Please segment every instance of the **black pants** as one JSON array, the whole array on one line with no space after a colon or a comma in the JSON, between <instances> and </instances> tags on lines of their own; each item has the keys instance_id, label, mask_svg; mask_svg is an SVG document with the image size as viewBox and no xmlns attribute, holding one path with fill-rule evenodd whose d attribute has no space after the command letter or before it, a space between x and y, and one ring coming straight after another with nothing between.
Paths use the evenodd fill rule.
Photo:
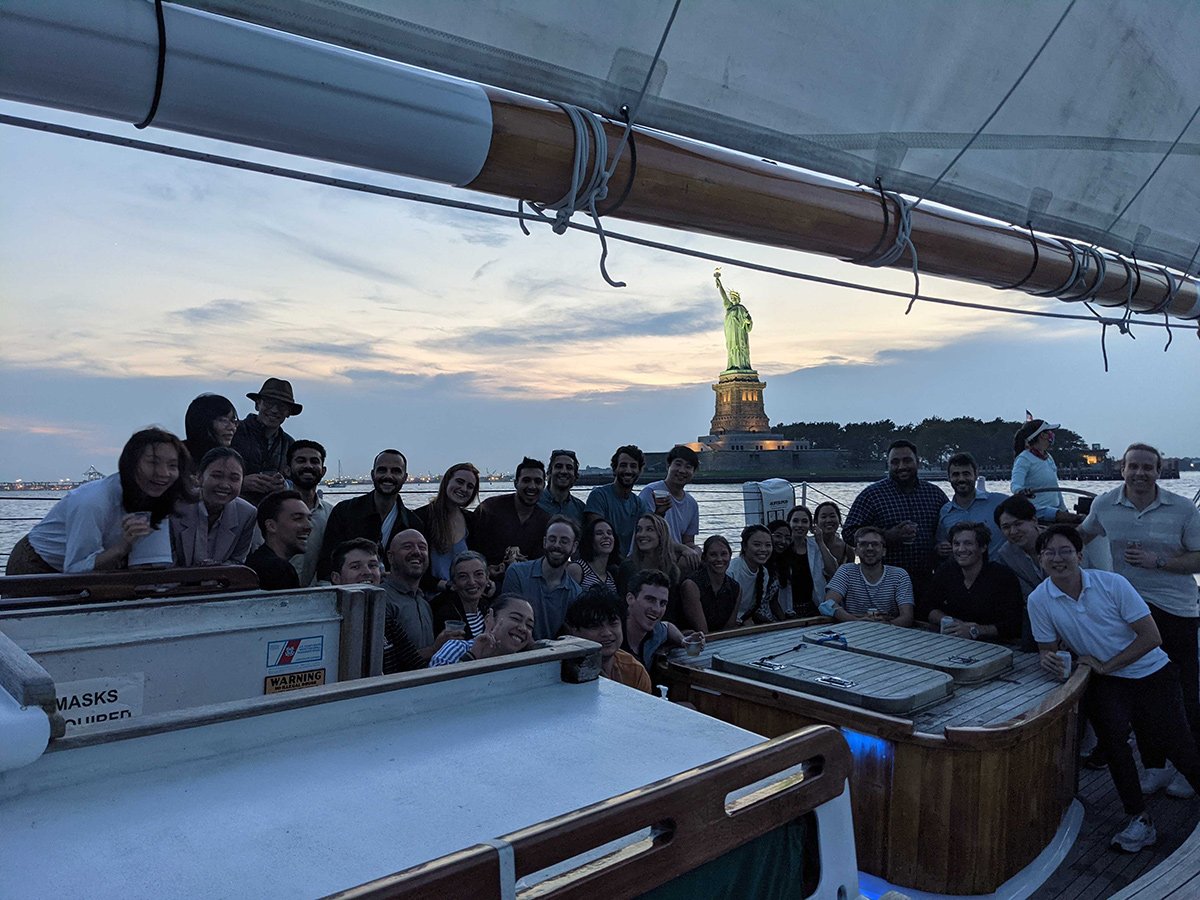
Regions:
<instances>
[{"instance_id":1,"label":"black pants","mask_svg":"<svg viewBox=\"0 0 1200 900\"><path fill-rule=\"evenodd\" d=\"M1131 726L1141 748L1148 743L1156 744L1200 794L1200 755L1186 722L1178 676L1174 664L1170 663L1151 675L1135 679L1092 674L1084 699L1084 708L1097 733L1099 745L1107 756L1110 773L1127 815L1142 813L1145 807L1132 750L1126 740Z\"/></svg>"},{"instance_id":2,"label":"black pants","mask_svg":"<svg viewBox=\"0 0 1200 900\"><path fill-rule=\"evenodd\" d=\"M1184 711L1194 741L1200 748L1200 660L1198 656L1198 624L1200 620L1195 617L1182 617L1166 612L1152 604L1148 604L1153 618L1162 638L1162 647L1177 669L1180 681ZM1139 737L1139 748L1143 764L1146 768L1163 768L1167 754L1163 748L1155 742L1143 743Z\"/></svg>"}]
</instances>

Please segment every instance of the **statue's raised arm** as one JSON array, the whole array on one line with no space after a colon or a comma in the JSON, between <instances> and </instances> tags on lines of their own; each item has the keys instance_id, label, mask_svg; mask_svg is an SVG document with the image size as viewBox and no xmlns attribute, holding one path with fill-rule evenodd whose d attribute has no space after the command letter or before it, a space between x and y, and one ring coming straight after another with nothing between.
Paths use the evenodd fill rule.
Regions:
<instances>
[{"instance_id":1,"label":"statue's raised arm","mask_svg":"<svg viewBox=\"0 0 1200 900\"><path fill-rule=\"evenodd\" d=\"M718 289L722 298L725 308L728 309L732 302L726 292L721 280L721 272L720 267L717 267L714 272L714 278Z\"/></svg>"}]
</instances>

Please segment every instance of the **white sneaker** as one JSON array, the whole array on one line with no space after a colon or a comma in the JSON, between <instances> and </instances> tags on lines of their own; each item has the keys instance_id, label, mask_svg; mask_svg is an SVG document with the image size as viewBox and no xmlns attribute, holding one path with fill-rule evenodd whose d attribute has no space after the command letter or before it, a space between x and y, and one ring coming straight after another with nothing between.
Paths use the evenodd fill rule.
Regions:
<instances>
[{"instance_id":1,"label":"white sneaker","mask_svg":"<svg viewBox=\"0 0 1200 900\"><path fill-rule=\"evenodd\" d=\"M1187 780L1181 773L1177 773L1166 788L1166 794L1172 798L1188 799L1194 797L1196 793Z\"/></svg>"},{"instance_id":2,"label":"white sneaker","mask_svg":"<svg viewBox=\"0 0 1200 900\"><path fill-rule=\"evenodd\" d=\"M1153 794L1168 786L1176 776L1176 770L1169 764L1163 768L1145 768L1139 779L1141 790L1144 795Z\"/></svg>"},{"instance_id":3,"label":"white sneaker","mask_svg":"<svg viewBox=\"0 0 1200 900\"><path fill-rule=\"evenodd\" d=\"M1148 815L1144 813L1132 817L1123 829L1112 838L1111 845L1129 853L1135 853L1155 843L1157 839L1156 830Z\"/></svg>"}]
</instances>

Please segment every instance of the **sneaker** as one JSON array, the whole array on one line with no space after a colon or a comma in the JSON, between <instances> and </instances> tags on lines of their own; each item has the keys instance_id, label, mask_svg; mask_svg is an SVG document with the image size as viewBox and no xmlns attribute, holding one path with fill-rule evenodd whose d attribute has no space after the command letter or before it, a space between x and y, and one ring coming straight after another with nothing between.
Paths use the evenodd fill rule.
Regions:
<instances>
[{"instance_id":1,"label":"sneaker","mask_svg":"<svg viewBox=\"0 0 1200 900\"><path fill-rule=\"evenodd\" d=\"M1112 838L1110 845L1126 852L1134 853L1154 844L1157 839L1156 830L1147 814L1143 813L1131 817L1125 827Z\"/></svg>"},{"instance_id":2,"label":"sneaker","mask_svg":"<svg viewBox=\"0 0 1200 900\"><path fill-rule=\"evenodd\" d=\"M1171 797L1182 799L1189 799L1197 795L1195 791L1182 773L1176 773L1174 777L1166 788L1166 794Z\"/></svg>"},{"instance_id":3,"label":"sneaker","mask_svg":"<svg viewBox=\"0 0 1200 900\"><path fill-rule=\"evenodd\" d=\"M1172 766L1168 765L1163 768L1145 768L1139 779L1141 790L1144 795L1153 794L1168 786L1176 776L1176 772Z\"/></svg>"},{"instance_id":4,"label":"sneaker","mask_svg":"<svg viewBox=\"0 0 1200 900\"><path fill-rule=\"evenodd\" d=\"M1103 750L1098 747L1082 759L1082 766L1086 769L1096 771L1105 769L1108 765L1107 757Z\"/></svg>"}]
</instances>

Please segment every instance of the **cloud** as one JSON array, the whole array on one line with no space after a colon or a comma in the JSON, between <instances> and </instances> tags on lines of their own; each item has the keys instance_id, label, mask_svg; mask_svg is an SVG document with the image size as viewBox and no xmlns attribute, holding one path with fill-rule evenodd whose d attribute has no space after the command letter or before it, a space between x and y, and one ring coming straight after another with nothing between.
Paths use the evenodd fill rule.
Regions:
<instances>
[{"instance_id":1,"label":"cloud","mask_svg":"<svg viewBox=\"0 0 1200 900\"><path fill-rule=\"evenodd\" d=\"M387 282L393 284L407 284L408 280L397 271L381 265L374 260L333 249L334 245L322 243L269 226L263 226L262 230L290 249L295 254L307 259L323 262L336 269L369 280Z\"/></svg>"},{"instance_id":2,"label":"cloud","mask_svg":"<svg viewBox=\"0 0 1200 900\"><path fill-rule=\"evenodd\" d=\"M173 311L170 316L183 320L188 325L233 324L243 324L249 320L261 317L263 306L262 302L224 298L218 298L201 305Z\"/></svg>"},{"instance_id":3,"label":"cloud","mask_svg":"<svg viewBox=\"0 0 1200 900\"><path fill-rule=\"evenodd\" d=\"M20 432L31 435L40 435L69 438L79 438L90 436L90 430L71 425L67 425L52 421L39 420L20 416L6 416L0 415L0 431Z\"/></svg>"}]
</instances>

